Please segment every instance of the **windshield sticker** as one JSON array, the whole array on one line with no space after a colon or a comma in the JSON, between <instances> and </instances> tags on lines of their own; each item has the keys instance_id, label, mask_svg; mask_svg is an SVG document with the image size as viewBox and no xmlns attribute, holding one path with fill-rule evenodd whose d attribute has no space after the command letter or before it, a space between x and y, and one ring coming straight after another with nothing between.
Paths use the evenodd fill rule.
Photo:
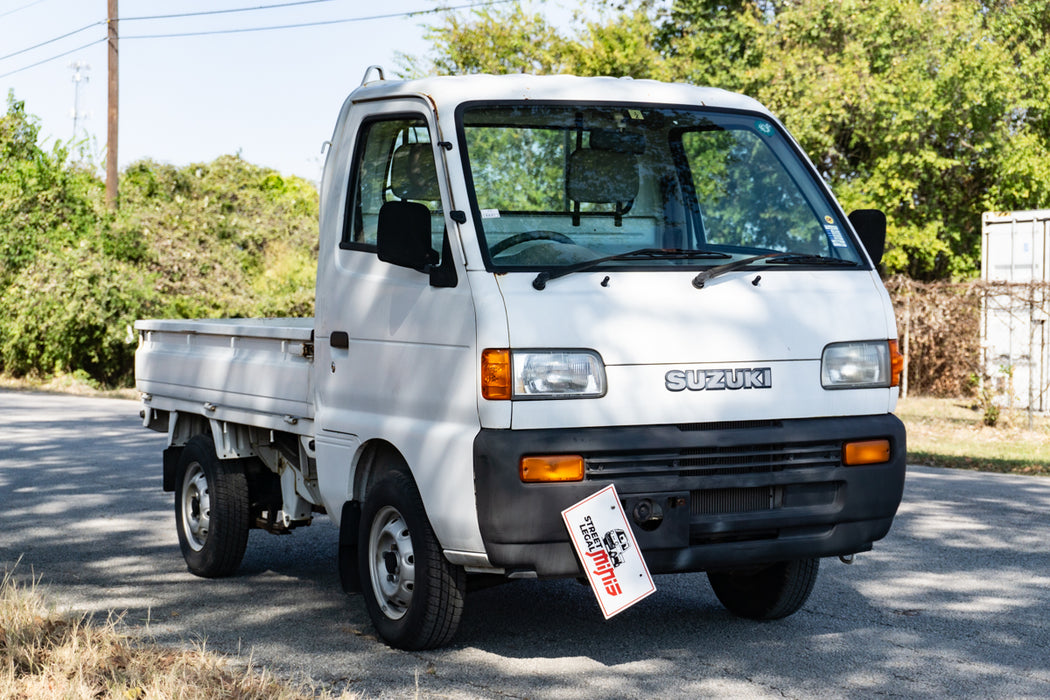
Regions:
<instances>
[{"instance_id":1,"label":"windshield sticker","mask_svg":"<svg viewBox=\"0 0 1050 700\"><path fill-rule=\"evenodd\" d=\"M774 129L772 125L767 122L763 120L757 120L754 124L755 128L763 135L768 137L773 135Z\"/></svg>"},{"instance_id":2,"label":"windshield sticker","mask_svg":"<svg viewBox=\"0 0 1050 700\"><path fill-rule=\"evenodd\" d=\"M480 213L482 219L496 219L500 218L500 211L497 209L482 209Z\"/></svg>"},{"instance_id":3,"label":"windshield sticker","mask_svg":"<svg viewBox=\"0 0 1050 700\"><path fill-rule=\"evenodd\" d=\"M634 120L642 120L644 119L642 111L637 109L629 109L628 112L629 117Z\"/></svg>"},{"instance_id":4,"label":"windshield sticker","mask_svg":"<svg viewBox=\"0 0 1050 700\"><path fill-rule=\"evenodd\" d=\"M825 215L824 219L826 224L833 224L835 223L833 218L829 215Z\"/></svg>"},{"instance_id":5,"label":"windshield sticker","mask_svg":"<svg viewBox=\"0 0 1050 700\"><path fill-rule=\"evenodd\" d=\"M831 245L837 248L844 248L848 246L838 226L831 224L825 224L824 227L828 238Z\"/></svg>"}]
</instances>

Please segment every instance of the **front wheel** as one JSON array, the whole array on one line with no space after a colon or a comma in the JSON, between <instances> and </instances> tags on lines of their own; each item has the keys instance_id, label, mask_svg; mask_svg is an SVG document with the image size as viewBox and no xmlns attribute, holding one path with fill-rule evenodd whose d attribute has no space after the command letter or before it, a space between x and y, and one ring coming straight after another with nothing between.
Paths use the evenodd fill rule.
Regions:
<instances>
[{"instance_id":1,"label":"front wheel","mask_svg":"<svg viewBox=\"0 0 1050 700\"><path fill-rule=\"evenodd\" d=\"M175 512L179 544L189 571L198 576L210 578L232 575L239 567L245 551L249 528L249 505L247 480L242 462L238 460L218 460L209 436L199 435L190 439L182 452L178 466L175 499Z\"/></svg>"},{"instance_id":2,"label":"front wheel","mask_svg":"<svg viewBox=\"0 0 1050 700\"><path fill-rule=\"evenodd\" d=\"M436 648L449 642L457 629L463 609L466 577L462 567L452 565L445 558L426 516L421 498L411 478L403 472L395 471L386 476L372 488L365 499L358 542L359 571L362 591L369 615L380 637L393 647L408 650Z\"/></svg>"},{"instance_id":3,"label":"front wheel","mask_svg":"<svg viewBox=\"0 0 1050 700\"><path fill-rule=\"evenodd\" d=\"M757 620L771 620L784 618L798 611L805 603L812 591L819 571L819 558L780 562L756 571L738 572L708 572L709 581L720 602L732 613L740 617Z\"/></svg>"}]
</instances>

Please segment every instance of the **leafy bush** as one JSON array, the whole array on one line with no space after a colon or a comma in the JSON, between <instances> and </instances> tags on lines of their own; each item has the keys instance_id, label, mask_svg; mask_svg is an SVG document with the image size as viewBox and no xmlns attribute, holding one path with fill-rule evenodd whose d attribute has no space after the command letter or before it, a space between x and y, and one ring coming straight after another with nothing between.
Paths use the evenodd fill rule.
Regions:
<instances>
[{"instance_id":1,"label":"leafy bush","mask_svg":"<svg viewBox=\"0 0 1050 700\"><path fill-rule=\"evenodd\" d=\"M272 170L253 165L235 156L223 156L210 163L176 167L141 160L127 168L121 183L121 212L114 227L130 242L141 240L146 250L146 267L156 274L156 289L161 299L160 314L186 318L203 317L277 315L308 315L312 313L317 239L318 194L311 183L296 177L284 177Z\"/></svg>"},{"instance_id":2,"label":"leafy bush","mask_svg":"<svg viewBox=\"0 0 1050 700\"><path fill-rule=\"evenodd\" d=\"M150 313L154 296L148 275L131 264L98 254L85 244L76 248L46 252L21 272L0 298L0 303L7 311L0 319L0 358L6 371L15 375L85 371L92 377L110 384L126 381L132 374L135 337L132 329L135 319Z\"/></svg>"},{"instance_id":3,"label":"leafy bush","mask_svg":"<svg viewBox=\"0 0 1050 700\"><path fill-rule=\"evenodd\" d=\"M60 142L48 150L40 146L38 122L9 94L6 114L0 116L0 300L6 313L0 318L0 370L15 375L88 374L93 380L110 384L130 382L135 344L133 321L141 317L300 316L312 314L316 260L318 195L311 182L250 164L235 156L223 156L210 163L178 167L141 160L125 169L120 187L121 209L113 215L102 202L103 183L92 167L72 162L67 147Z\"/></svg>"}]
</instances>

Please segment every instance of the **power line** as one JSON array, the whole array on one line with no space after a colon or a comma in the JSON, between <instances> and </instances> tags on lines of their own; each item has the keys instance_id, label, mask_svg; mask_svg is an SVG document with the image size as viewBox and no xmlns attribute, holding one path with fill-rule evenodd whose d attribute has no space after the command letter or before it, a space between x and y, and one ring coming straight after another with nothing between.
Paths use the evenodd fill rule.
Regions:
<instances>
[{"instance_id":1,"label":"power line","mask_svg":"<svg viewBox=\"0 0 1050 700\"><path fill-rule=\"evenodd\" d=\"M0 13L0 17L4 17L30 7L44 1L45 0L33 0L33 1L19 7L17 7L2 13Z\"/></svg>"},{"instance_id":2,"label":"power line","mask_svg":"<svg viewBox=\"0 0 1050 700\"><path fill-rule=\"evenodd\" d=\"M350 23L369 21L402 17L408 17L509 3L517 0L490 0L486 2L464 4L455 6L445 6L425 10L407 11L369 16L271 26L175 33L143 35L123 36L124 40L175 38L243 33L262 31L281 30Z\"/></svg>"},{"instance_id":3,"label":"power line","mask_svg":"<svg viewBox=\"0 0 1050 700\"><path fill-rule=\"evenodd\" d=\"M84 26L80 28L37 44L0 57L0 61L5 60L47 45L76 34L80 33L89 29L107 23L104 19Z\"/></svg>"},{"instance_id":4,"label":"power line","mask_svg":"<svg viewBox=\"0 0 1050 700\"><path fill-rule=\"evenodd\" d=\"M273 26L149 35L121 36L123 40L173 38L254 32L301 28L416 16L505 4L517 0L489 0L487 1L445 6L423 10L407 11L360 17ZM33 68L107 41L105 37L74 48L0 75L1 79ZM0 61L55 42L96 26L108 24L108 20L102 20L73 31L8 55L0 57ZM197 14L213 14L221 12L244 11L291 5L307 4L329 0L298 0L297 2L235 10L215 11L196 13L186 13L186 16ZM146 17L125 20L150 19Z\"/></svg>"},{"instance_id":5,"label":"power line","mask_svg":"<svg viewBox=\"0 0 1050 700\"><path fill-rule=\"evenodd\" d=\"M124 18L118 18L118 21L133 21L166 19L234 13L281 8L329 2L336 0L295 0L295 1L269 5L184 13ZM0 61L20 55L79 33L101 24L105 24L107 20L100 20L75 30L23 49L0 57ZM43 1L44 0L35 0L35 1L0 15L2 17L26 8Z\"/></svg>"},{"instance_id":6,"label":"power line","mask_svg":"<svg viewBox=\"0 0 1050 700\"><path fill-rule=\"evenodd\" d=\"M331 2L336 0L298 0L293 2L258 6L182 13L160 15L119 18L121 22L179 18L225 14L255 11Z\"/></svg>"},{"instance_id":7,"label":"power line","mask_svg":"<svg viewBox=\"0 0 1050 700\"><path fill-rule=\"evenodd\" d=\"M106 37L95 40L89 43L74 49L60 53L32 64L10 71L6 73L0 74L1 79L58 59L71 54L107 41Z\"/></svg>"}]
</instances>

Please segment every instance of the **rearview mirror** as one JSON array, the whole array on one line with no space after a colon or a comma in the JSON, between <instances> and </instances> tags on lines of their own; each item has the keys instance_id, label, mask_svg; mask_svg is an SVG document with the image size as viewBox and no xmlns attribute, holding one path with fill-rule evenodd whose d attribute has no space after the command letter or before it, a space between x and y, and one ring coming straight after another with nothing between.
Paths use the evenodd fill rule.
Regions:
<instances>
[{"instance_id":1,"label":"rearview mirror","mask_svg":"<svg viewBox=\"0 0 1050 700\"><path fill-rule=\"evenodd\" d=\"M429 267L437 261L437 254L431 247L431 219L429 210L426 206L417 202L399 201L391 201L383 204L379 212L377 226L377 246L378 258L382 261L423 272L429 272Z\"/></svg>"}]
</instances>

